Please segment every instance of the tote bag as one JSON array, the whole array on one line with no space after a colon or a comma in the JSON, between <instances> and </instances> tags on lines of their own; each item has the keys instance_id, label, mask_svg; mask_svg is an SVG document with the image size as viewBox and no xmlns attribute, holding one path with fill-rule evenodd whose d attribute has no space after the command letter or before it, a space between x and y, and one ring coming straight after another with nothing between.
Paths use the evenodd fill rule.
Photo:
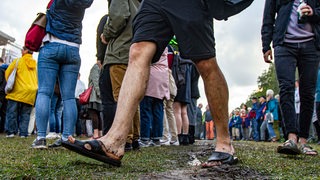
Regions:
<instances>
[{"instance_id":1,"label":"tote bag","mask_svg":"<svg viewBox=\"0 0 320 180\"><path fill-rule=\"evenodd\" d=\"M12 90L14 86L16 76L17 68L19 60L19 58L16 62L14 69L11 73L8 78L7 83L5 87L5 92L6 94L12 91Z\"/></svg>"},{"instance_id":2,"label":"tote bag","mask_svg":"<svg viewBox=\"0 0 320 180\"><path fill-rule=\"evenodd\" d=\"M89 88L79 95L79 103L83 105L88 104L90 99L91 94L93 86L90 86Z\"/></svg>"},{"instance_id":3,"label":"tote bag","mask_svg":"<svg viewBox=\"0 0 320 180\"><path fill-rule=\"evenodd\" d=\"M38 52L41 46L42 42L43 39L46 34L46 15L47 14L39 12L41 13L38 13L36 18L33 22L26 34L25 41L25 47L32 51ZM53 2L53 0L50 0L50 1L47 6L47 8L48 10Z\"/></svg>"}]
</instances>

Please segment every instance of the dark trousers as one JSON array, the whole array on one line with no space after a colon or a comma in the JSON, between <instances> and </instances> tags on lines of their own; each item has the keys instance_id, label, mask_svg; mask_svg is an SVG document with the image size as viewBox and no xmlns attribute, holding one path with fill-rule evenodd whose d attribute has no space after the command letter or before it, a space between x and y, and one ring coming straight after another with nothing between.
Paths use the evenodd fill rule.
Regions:
<instances>
[{"instance_id":1,"label":"dark trousers","mask_svg":"<svg viewBox=\"0 0 320 180\"><path fill-rule=\"evenodd\" d=\"M318 138L317 141L320 142L320 121L318 120L313 123L313 124L315 128L317 135Z\"/></svg>"},{"instance_id":2,"label":"dark trousers","mask_svg":"<svg viewBox=\"0 0 320 180\"><path fill-rule=\"evenodd\" d=\"M76 99L77 111L78 111L77 115L78 113L76 121L76 128L75 126L76 130L76 135L79 136L82 134L86 134L82 132L84 131L82 130L85 130L85 126L83 126L83 125L80 118L80 112L82 107L80 106L83 106L79 103L79 99Z\"/></svg>"},{"instance_id":3,"label":"dark trousers","mask_svg":"<svg viewBox=\"0 0 320 180\"><path fill-rule=\"evenodd\" d=\"M315 91L319 61L319 52L315 46L314 41L310 41L303 43L285 43L284 45L275 47L275 64L277 76L279 84L280 92L280 105L283 113L283 117L286 133L293 133L298 135L299 137L308 138L310 125L313 112ZM296 74L296 68L298 68L299 78L300 87L299 87L301 107L300 105L300 115L299 122L300 128L298 128L297 120L296 115L294 104L294 98Z\"/></svg>"},{"instance_id":4,"label":"dark trousers","mask_svg":"<svg viewBox=\"0 0 320 180\"><path fill-rule=\"evenodd\" d=\"M6 113L7 104L7 100L5 99L3 99L0 103L0 119L1 117L0 122L0 133L3 133L5 129Z\"/></svg>"},{"instance_id":5,"label":"dark trousers","mask_svg":"<svg viewBox=\"0 0 320 180\"><path fill-rule=\"evenodd\" d=\"M110 76L110 67L109 65L105 65L100 75L99 84L101 98L102 104L103 124L103 133L105 134L108 132L112 125L114 118L117 106L117 104L114 99L112 92L112 86Z\"/></svg>"}]
</instances>

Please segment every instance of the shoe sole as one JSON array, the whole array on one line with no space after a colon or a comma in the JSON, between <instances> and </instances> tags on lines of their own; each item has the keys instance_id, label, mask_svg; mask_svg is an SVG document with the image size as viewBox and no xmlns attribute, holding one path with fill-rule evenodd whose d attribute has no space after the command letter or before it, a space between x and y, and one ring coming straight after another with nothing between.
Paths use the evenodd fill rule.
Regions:
<instances>
[{"instance_id":1,"label":"shoe sole","mask_svg":"<svg viewBox=\"0 0 320 180\"><path fill-rule=\"evenodd\" d=\"M37 146L33 147L30 148L34 149L47 149L47 147L45 146Z\"/></svg>"},{"instance_id":2,"label":"shoe sole","mask_svg":"<svg viewBox=\"0 0 320 180\"><path fill-rule=\"evenodd\" d=\"M277 152L281 154L292 155L297 155L301 154L301 151L297 149L298 150L290 148L282 147L279 146L277 149Z\"/></svg>"}]
</instances>

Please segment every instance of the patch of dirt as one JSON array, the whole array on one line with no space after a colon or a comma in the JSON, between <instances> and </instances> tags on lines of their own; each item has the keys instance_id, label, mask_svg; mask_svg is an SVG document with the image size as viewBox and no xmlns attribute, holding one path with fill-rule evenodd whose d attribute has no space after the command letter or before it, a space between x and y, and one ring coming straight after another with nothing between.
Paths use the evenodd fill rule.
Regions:
<instances>
[{"instance_id":1,"label":"patch of dirt","mask_svg":"<svg viewBox=\"0 0 320 180\"><path fill-rule=\"evenodd\" d=\"M246 168L242 168L236 165L234 166L226 165L222 165L218 167L207 168L209 169L203 169L199 167L189 168L188 169L174 170L156 174L154 173L146 175L143 175L143 176L139 178L143 180L150 179L162 179L187 180L210 179L216 180L247 179L256 179L260 180L264 179L268 179L271 177L265 176L260 174L254 170Z\"/></svg>"},{"instance_id":2,"label":"patch of dirt","mask_svg":"<svg viewBox=\"0 0 320 180\"><path fill-rule=\"evenodd\" d=\"M214 149L213 143L203 142L202 140L201 144L197 144L190 149L186 153L185 151L177 163L182 166L172 166L171 170L161 173L151 173L140 176L141 180L153 179L184 180L200 180L204 179L221 180L246 179L259 179L257 180L271 179L268 176L261 174L255 170L245 167L240 166L239 164L235 165L224 165L208 168L201 168L201 162L198 158L203 160L207 158L211 153ZM167 168L170 169L170 167Z\"/></svg>"}]
</instances>

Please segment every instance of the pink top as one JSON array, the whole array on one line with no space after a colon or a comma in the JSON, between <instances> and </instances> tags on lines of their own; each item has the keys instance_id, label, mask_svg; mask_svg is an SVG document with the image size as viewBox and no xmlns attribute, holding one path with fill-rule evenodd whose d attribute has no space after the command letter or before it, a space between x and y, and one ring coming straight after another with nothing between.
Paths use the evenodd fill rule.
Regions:
<instances>
[{"instance_id":1,"label":"pink top","mask_svg":"<svg viewBox=\"0 0 320 180\"><path fill-rule=\"evenodd\" d=\"M168 50L167 47L160 58L160 60L150 66L150 75L148 84L145 96L148 96L160 99L164 99L165 97L168 101L170 99L169 82L169 77L168 62L167 58Z\"/></svg>"}]
</instances>

